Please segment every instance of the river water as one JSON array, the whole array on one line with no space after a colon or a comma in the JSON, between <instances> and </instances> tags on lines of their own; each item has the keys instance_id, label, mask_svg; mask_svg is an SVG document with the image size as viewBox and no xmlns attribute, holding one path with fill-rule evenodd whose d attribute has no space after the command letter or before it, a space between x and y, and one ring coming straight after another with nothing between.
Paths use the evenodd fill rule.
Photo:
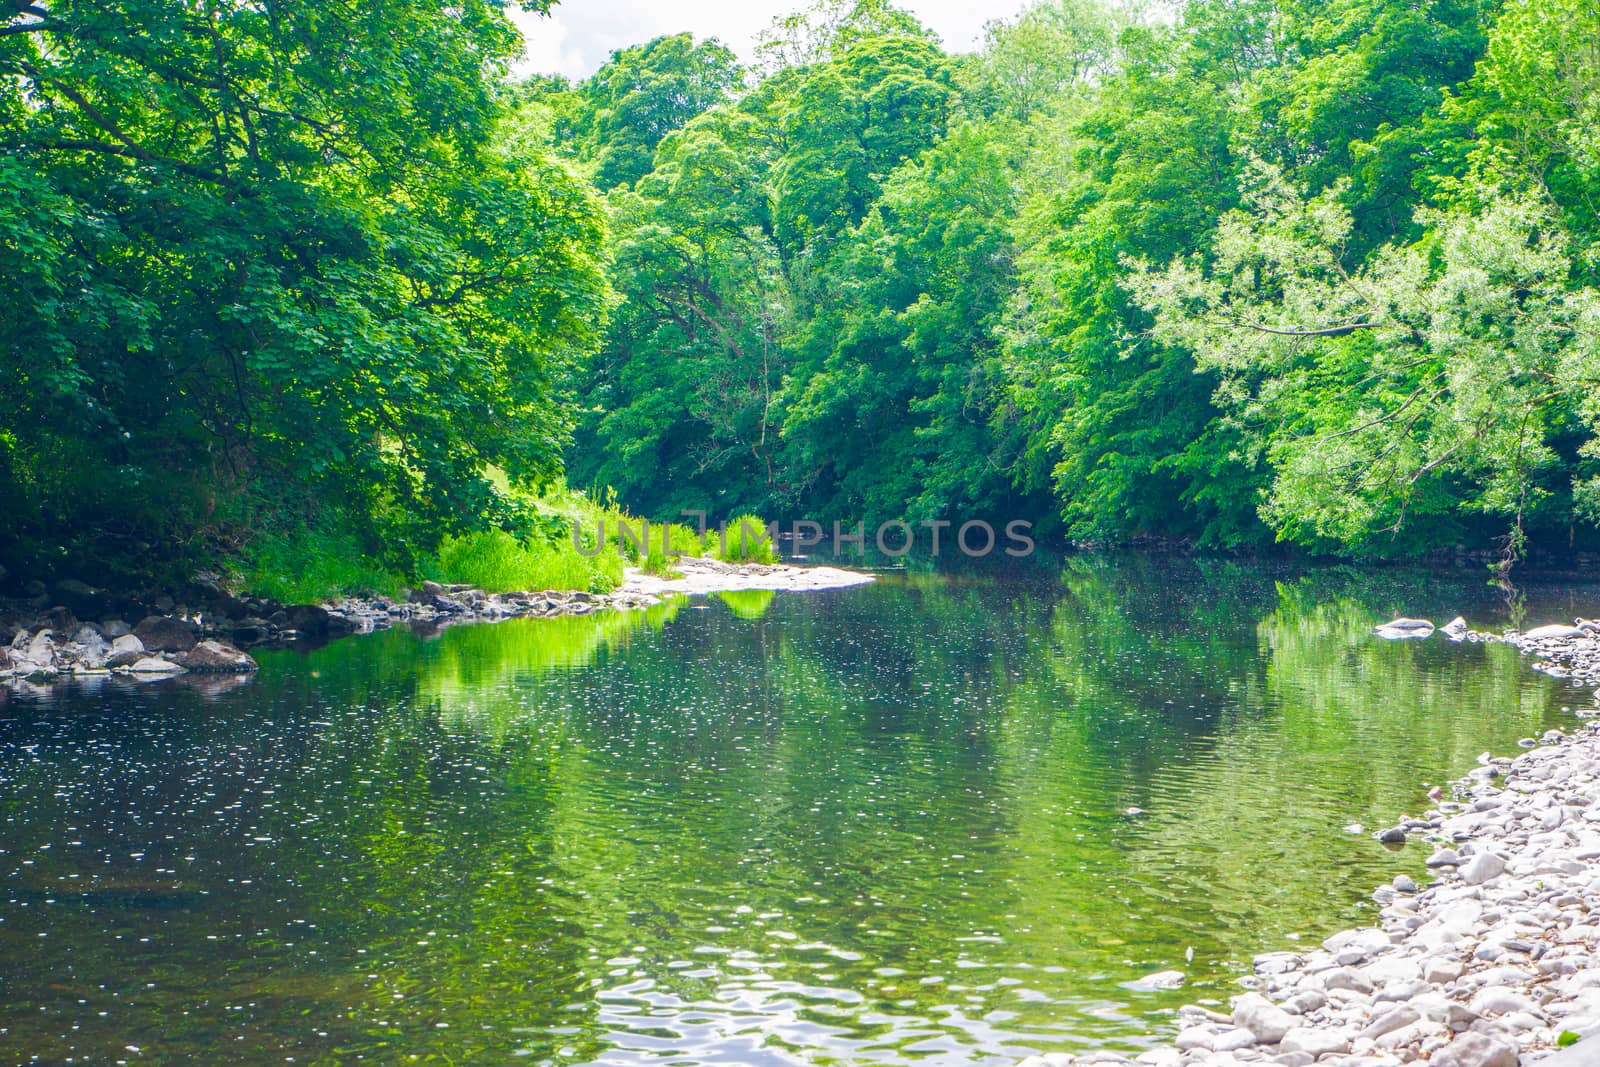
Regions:
<instances>
[{"instance_id":1,"label":"river water","mask_svg":"<svg viewBox=\"0 0 1600 1067\"><path fill-rule=\"evenodd\" d=\"M870 587L806 594L743 593L673 601L647 612L459 627L428 637L397 631L264 655L256 678L60 686L0 697L0 1063L1010 1064L1033 1052L1107 1046L1132 1051L1174 1030L1173 1008L1194 999L1225 1001L1253 953L1305 944L1376 915L1367 893L1399 870L1421 873L1421 845L1390 852L1369 833L1425 806L1424 789L1571 717L1590 695L1529 670L1510 647L1373 640L1370 625L1401 611L1499 626L1568 617L1600 602L1600 588L1545 583L1511 606L1478 574L1285 570L1222 562L1084 558L1025 572L886 576ZM1183 990L1148 989L1142 977L1173 968L1189 975Z\"/></svg>"}]
</instances>

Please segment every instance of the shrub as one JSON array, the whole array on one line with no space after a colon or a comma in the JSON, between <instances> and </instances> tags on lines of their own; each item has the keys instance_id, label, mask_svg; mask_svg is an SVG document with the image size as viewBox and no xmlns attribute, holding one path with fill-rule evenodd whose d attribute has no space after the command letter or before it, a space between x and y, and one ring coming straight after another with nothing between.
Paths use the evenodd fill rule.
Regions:
<instances>
[{"instance_id":1,"label":"shrub","mask_svg":"<svg viewBox=\"0 0 1600 1067\"><path fill-rule=\"evenodd\" d=\"M434 563L425 569L427 576L441 582L468 584L489 592L510 592L571 589L605 592L615 588L622 580L622 562L615 549L609 545L593 558L582 555L568 539L522 541L506 531L494 530L444 538Z\"/></svg>"},{"instance_id":2,"label":"shrub","mask_svg":"<svg viewBox=\"0 0 1600 1067\"><path fill-rule=\"evenodd\" d=\"M240 577L244 591L287 603L314 603L349 594L396 595L405 584L404 576L388 569L364 549L352 532L319 528L304 528L290 532L266 534L258 537L248 549Z\"/></svg>"},{"instance_id":3,"label":"shrub","mask_svg":"<svg viewBox=\"0 0 1600 1067\"><path fill-rule=\"evenodd\" d=\"M780 557L769 535L766 523L759 516L747 514L738 516L728 522L725 529L725 540L715 532L708 531L706 538L707 554L731 562L776 563Z\"/></svg>"}]
</instances>

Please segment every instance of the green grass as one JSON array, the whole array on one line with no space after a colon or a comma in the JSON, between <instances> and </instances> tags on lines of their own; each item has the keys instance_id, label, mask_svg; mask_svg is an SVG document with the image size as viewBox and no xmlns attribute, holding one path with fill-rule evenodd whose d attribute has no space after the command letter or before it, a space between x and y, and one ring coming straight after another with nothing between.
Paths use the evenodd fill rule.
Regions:
<instances>
[{"instance_id":1,"label":"green grass","mask_svg":"<svg viewBox=\"0 0 1600 1067\"><path fill-rule=\"evenodd\" d=\"M388 569L364 550L353 535L306 528L291 534L268 534L257 539L242 566L241 583L246 591L285 603L315 603L343 595L397 595L407 584L403 576Z\"/></svg>"},{"instance_id":2,"label":"green grass","mask_svg":"<svg viewBox=\"0 0 1600 1067\"><path fill-rule=\"evenodd\" d=\"M610 545L593 557L584 556L568 539L552 542L522 542L506 531L494 530L444 538L434 562L424 568L425 576L441 582L470 584L487 592L507 592L578 589L605 593L617 587L622 581L622 559Z\"/></svg>"},{"instance_id":3,"label":"green grass","mask_svg":"<svg viewBox=\"0 0 1600 1067\"><path fill-rule=\"evenodd\" d=\"M678 576L675 559L664 551L662 534L675 554L717 558L732 562L777 562L778 554L760 517L745 514L731 521L726 528L726 548L715 529L702 537L688 525L650 523L644 549L635 546L645 522L624 512L609 493L602 503L562 486L537 497L523 495L521 502L539 514L525 539L499 529L445 537L433 553L422 556L413 575L385 567L353 534L341 530L330 517L323 525L259 536L234 571L243 591L289 603L320 602L344 595L395 595L424 578L451 584L468 584L492 593L550 590L612 591L621 584L626 564L666 578ZM577 549L570 533L551 538L550 528L579 529L587 551L594 546L595 533L604 523L606 544L592 557ZM624 523L632 532L632 538L621 535Z\"/></svg>"},{"instance_id":4,"label":"green grass","mask_svg":"<svg viewBox=\"0 0 1600 1067\"><path fill-rule=\"evenodd\" d=\"M766 522L754 514L745 514L730 520L726 527L726 547L715 532L709 530L706 538L707 554L728 562L776 563L779 558L776 548L768 535Z\"/></svg>"}]
</instances>

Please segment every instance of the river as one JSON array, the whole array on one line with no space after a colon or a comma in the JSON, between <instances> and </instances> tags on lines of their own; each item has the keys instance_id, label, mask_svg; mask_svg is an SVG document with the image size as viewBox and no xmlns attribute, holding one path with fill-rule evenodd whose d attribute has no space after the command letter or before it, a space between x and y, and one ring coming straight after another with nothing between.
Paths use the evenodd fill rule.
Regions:
<instances>
[{"instance_id":1,"label":"river","mask_svg":"<svg viewBox=\"0 0 1600 1067\"><path fill-rule=\"evenodd\" d=\"M8 691L0 709L0 1063L1010 1064L1033 1052L1105 1046L1131 1051L1171 1031L1177 1004L1233 994L1250 957L1372 918L1372 885L1422 865L1420 849L1386 850L1369 833L1425 806L1423 790L1570 718L1589 695L1530 670L1511 647L1374 640L1371 624L1401 612L1503 627L1520 618L1476 573L1271 568L1233 562L1081 557L1049 569L884 577L870 586L819 593L743 593L675 600L648 611L458 627L426 638L400 630L263 655L256 679L181 679ZM1600 599L1600 588L1542 583L1527 592L1531 623L1568 617ZM1189 977L1181 990L1147 988L1143 976L1175 968Z\"/></svg>"}]
</instances>

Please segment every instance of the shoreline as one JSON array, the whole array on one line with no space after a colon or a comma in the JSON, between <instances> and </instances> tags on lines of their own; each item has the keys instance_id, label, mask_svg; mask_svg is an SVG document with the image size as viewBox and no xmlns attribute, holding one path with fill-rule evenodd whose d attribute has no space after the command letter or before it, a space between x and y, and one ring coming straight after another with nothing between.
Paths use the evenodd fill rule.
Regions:
<instances>
[{"instance_id":1,"label":"shoreline","mask_svg":"<svg viewBox=\"0 0 1600 1067\"><path fill-rule=\"evenodd\" d=\"M1259 953L1226 1013L1196 1004L1179 1009L1180 1031L1168 1042L1133 1056L1110 1052L1050 1053L1027 1058L1019 1067L1074 1067L1134 1063L1157 1067L1240 1067L1246 1065L1373 1067L1426 1064L1436 1067L1594 1067L1600 1063L1600 717L1592 707L1577 713L1584 721L1570 733L1554 730L1520 743L1529 750L1516 757L1479 756L1479 766L1454 783L1454 796L1431 792L1436 807L1372 836L1385 843L1428 842L1430 882L1420 885L1405 873L1372 891L1380 910L1378 925L1338 930L1319 947ZM1459 619L1436 631L1451 640L1513 643L1544 673L1591 685L1600 682L1600 624L1583 621L1494 634L1469 631ZM1398 625L1423 620L1397 620L1376 629L1378 639L1431 637L1434 627Z\"/></svg>"},{"instance_id":2,"label":"shoreline","mask_svg":"<svg viewBox=\"0 0 1600 1067\"><path fill-rule=\"evenodd\" d=\"M685 557L675 561L680 576L666 579L629 566L625 571L622 585L610 593L600 594L581 591L544 591L492 594L467 586L425 582L407 602L384 598L347 598L321 605L329 614L353 627L349 633L368 633L406 623L428 634L453 625L503 621L507 619L591 614L601 610L641 610L659 604L665 596L698 595L744 590L819 591L868 584L876 579L870 573L823 566L814 567L791 564L731 563L700 557Z\"/></svg>"},{"instance_id":3,"label":"shoreline","mask_svg":"<svg viewBox=\"0 0 1600 1067\"><path fill-rule=\"evenodd\" d=\"M54 592L40 592L30 601L0 605L0 682L41 687L72 679L113 677L143 682L194 674L245 682L258 666L246 649L301 645L407 626L427 638L453 625L590 614L604 610L640 610L659 604L664 597L745 590L816 591L855 586L875 581L873 574L834 567L725 562L697 556L677 560L678 577L668 579L629 567L620 588L603 594L575 590L487 593L475 587L424 582L405 597L347 597L321 604L284 605L258 598L237 598L218 587L201 584L192 605L163 595L146 607L79 583L61 582Z\"/></svg>"}]
</instances>

